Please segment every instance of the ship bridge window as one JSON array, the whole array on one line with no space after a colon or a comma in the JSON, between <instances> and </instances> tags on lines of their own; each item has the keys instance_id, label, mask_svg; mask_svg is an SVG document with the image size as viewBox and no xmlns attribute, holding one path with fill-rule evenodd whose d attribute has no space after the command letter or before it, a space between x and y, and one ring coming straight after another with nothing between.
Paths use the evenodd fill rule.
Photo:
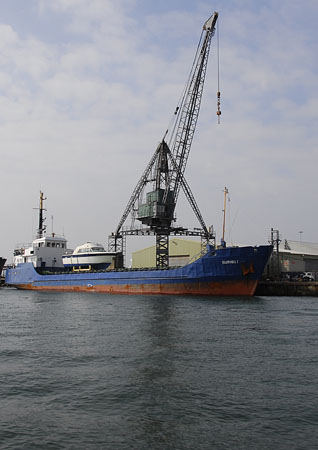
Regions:
<instances>
[{"instance_id":1,"label":"ship bridge window","mask_svg":"<svg viewBox=\"0 0 318 450\"><path fill-rule=\"evenodd\" d=\"M62 242L61 247L64 248L65 248L65 246Z\"/></svg>"},{"instance_id":2,"label":"ship bridge window","mask_svg":"<svg viewBox=\"0 0 318 450\"><path fill-rule=\"evenodd\" d=\"M47 242L46 246L49 247L51 246L51 243L49 242Z\"/></svg>"},{"instance_id":3,"label":"ship bridge window","mask_svg":"<svg viewBox=\"0 0 318 450\"><path fill-rule=\"evenodd\" d=\"M55 247L55 243L53 241L52 243L52 247Z\"/></svg>"}]
</instances>

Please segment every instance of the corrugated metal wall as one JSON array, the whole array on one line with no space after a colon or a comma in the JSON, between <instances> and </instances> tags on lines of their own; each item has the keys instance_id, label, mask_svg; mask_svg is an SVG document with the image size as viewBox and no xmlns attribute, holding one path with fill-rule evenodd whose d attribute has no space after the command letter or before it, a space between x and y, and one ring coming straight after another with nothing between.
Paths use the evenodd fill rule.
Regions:
<instances>
[{"instance_id":1,"label":"corrugated metal wall","mask_svg":"<svg viewBox=\"0 0 318 450\"><path fill-rule=\"evenodd\" d=\"M305 271L305 263L303 257L300 255L282 254L280 255L281 267L281 272L301 272Z\"/></svg>"},{"instance_id":2,"label":"corrugated metal wall","mask_svg":"<svg viewBox=\"0 0 318 450\"><path fill-rule=\"evenodd\" d=\"M171 238L169 241L169 251L170 259L169 264L170 266L183 265L187 264L189 261L201 252L201 241L194 241L176 238ZM156 265L156 260L155 245L132 253L132 268L155 267Z\"/></svg>"}]
</instances>

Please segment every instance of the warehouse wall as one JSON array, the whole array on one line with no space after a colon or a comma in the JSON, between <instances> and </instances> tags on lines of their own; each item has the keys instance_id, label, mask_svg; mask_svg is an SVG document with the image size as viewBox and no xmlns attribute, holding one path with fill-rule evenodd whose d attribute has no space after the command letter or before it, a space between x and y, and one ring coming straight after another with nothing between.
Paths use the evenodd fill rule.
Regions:
<instances>
[{"instance_id":1,"label":"warehouse wall","mask_svg":"<svg viewBox=\"0 0 318 450\"><path fill-rule=\"evenodd\" d=\"M304 259L301 255L285 254L280 254L281 266L281 272L301 272L305 271L305 264Z\"/></svg>"},{"instance_id":2,"label":"warehouse wall","mask_svg":"<svg viewBox=\"0 0 318 450\"><path fill-rule=\"evenodd\" d=\"M193 241L184 239L174 238L169 239L169 254L170 258L169 265L172 266L181 266L187 264L190 260L201 252L201 241ZM132 268L155 267L156 265L156 258L155 245L132 253Z\"/></svg>"}]
</instances>

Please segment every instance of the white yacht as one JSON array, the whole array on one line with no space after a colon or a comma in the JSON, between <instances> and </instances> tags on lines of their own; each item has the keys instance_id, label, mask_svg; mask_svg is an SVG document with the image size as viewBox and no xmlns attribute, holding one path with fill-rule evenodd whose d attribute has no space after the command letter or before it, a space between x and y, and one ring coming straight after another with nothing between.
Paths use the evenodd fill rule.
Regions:
<instances>
[{"instance_id":1,"label":"white yacht","mask_svg":"<svg viewBox=\"0 0 318 450\"><path fill-rule=\"evenodd\" d=\"M116 257L117 253L111 252L107 252L101 244L90 242L86 242L85 244L79 245L70 255L68 252L64 254L62 258L64 267L72 267L74 271L79 270L100 269L104 269L108 268Z\"/></svg>"}]
</instances>

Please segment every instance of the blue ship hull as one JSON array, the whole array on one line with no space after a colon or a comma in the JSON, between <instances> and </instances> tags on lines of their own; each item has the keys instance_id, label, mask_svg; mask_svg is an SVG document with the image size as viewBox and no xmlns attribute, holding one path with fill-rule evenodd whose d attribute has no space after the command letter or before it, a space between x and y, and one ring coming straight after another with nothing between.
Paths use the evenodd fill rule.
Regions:
<instances>
[{"instance_id":1,"label":"blue ship hull","mask_svg":"<svg viewBox=\"0 0 318 450\"><path fill-rule=\"evenodd\" d=\"M74 273L59 272L44 274L38 273L32 263L24 263L6 271L6 284L22 289L68 291L87 291L117 294L142 294L195 295L253 295L272 251L272 246L260 246L258 247L234 247L215 249L210 248L206 254L197 260L183 267L164 269L121 269L106 271L97 271Z\"/></svg>"}]
</instances>

